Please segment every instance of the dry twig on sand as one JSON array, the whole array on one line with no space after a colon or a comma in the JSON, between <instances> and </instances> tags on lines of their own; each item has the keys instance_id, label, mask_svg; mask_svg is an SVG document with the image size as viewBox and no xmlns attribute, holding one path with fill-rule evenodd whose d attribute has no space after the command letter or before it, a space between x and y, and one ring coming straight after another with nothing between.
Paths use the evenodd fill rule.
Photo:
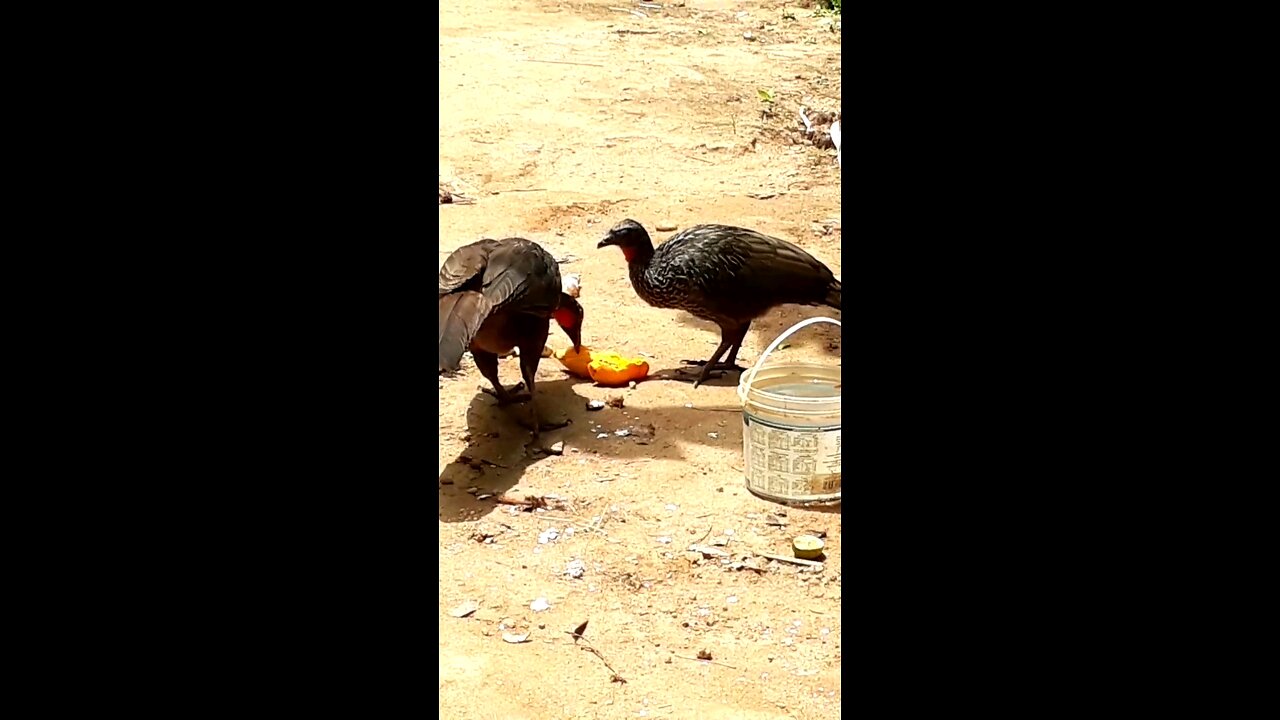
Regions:
<instances>
[{"instance_id":1,"label":"dry twig on sand","mask_svg":"<svg viewBox=\"0 0 1280 720\"><path fill-rule=\"evenodd\" d=\"M575 644L582 648L591 652L599 658L606 667L612 673L611 682L626 684L627 680L617 673L617 672L603 655L591 645L585 641L584 635L588 622L581 623L574 631L565 631L565 633L571 636Z\"/></svg>"}]
</instances>

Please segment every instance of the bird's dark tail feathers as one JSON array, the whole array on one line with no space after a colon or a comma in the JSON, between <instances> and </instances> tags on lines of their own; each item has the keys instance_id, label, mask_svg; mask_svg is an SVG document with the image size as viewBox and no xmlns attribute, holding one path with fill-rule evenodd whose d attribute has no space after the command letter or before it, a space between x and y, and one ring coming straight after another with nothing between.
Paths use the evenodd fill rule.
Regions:
<instances>
[{"instance_id":1,"label":"bird's dark tail feathers","mask_svg":"<svg viewBox=\"0 0 1280 720\"><path fill-rule=\"evenodd\" d=\"M457 372L460 368L461 358L470 345L491 310L491 305L479 292L471 291L449 293L439 299L439 372Z\"/></svg>"},{"instance_id":2,"label":"bird's dark tail feathers","mask_svg":"<svg viewBox=\"0 0 1280 720\"><path fill-rule=\"evenodd\" d=\"M827 289L823 303L826 305L836 309L841 309L842 291L842 286L840 280L832 280Z\"/></svg>"}]
</instances>

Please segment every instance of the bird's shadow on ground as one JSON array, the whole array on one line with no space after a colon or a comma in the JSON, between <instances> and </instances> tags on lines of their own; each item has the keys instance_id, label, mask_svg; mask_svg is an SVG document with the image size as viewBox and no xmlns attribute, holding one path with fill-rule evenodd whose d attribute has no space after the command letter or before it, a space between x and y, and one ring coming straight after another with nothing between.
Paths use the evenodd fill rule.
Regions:
<instances>
[{"instance_id":1,"label":"bird's shadow on ground","mask_svg":"<svg viewBox=\"0 0 1280 720\"><path fill-rule=\"evenodd\" d=\"M447 465L439 477L439 519L446 522L464 522L493 509L494 498L476 499L483 495L499 496L515 487L530 466L554 458L556 462L567 462L573 456L568 449L589 447L599 454L622 459L683 459L679 443L660 442L645 433L655 422L654 411L628 407L624 410L588 411L586 397L575 392L574 387L591 382L566 376L555 380L539 380L536 385L537 405L542 417L554 421L572 420L571 424L561 429L543 431L537 445L531 445L531 433L517 423L517 418L529 419L528 403L499 407L492 396L477 390L466 411L467 444L458 457ZM592 426L597 417L615 431L614 425L625 425L630 431L625 437L611 434L601 442ZM566 455L559 457L538 450L550 446L563 441Z\"/></svg>"},{"instance_id":2,"label":"bird's shadow on ground","mask_svg":"<svg viewBox=\"0 0 1280 720\"><path fill-rule=\"evenodd\" d=\"M687 383L692 389L692 384L698 377L700 367L681 364L673 367L651 368L645 382L664 380ZM739 373L735 371L726 373L711 377L701 383L699 387L709 387L722 386L733 387L738 384Z\"/></svg>"}]
</instances>

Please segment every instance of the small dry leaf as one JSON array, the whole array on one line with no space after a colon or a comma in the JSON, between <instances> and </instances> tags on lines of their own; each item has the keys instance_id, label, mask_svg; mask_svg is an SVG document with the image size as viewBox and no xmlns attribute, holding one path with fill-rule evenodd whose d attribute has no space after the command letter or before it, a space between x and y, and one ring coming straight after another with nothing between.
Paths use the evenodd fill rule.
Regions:
<instances>
[{"instance_id":1,"label":"small dry leaf","mask_svg":"<svg viewBox=\"0 0 1280 720\"><path fill-rule=\"evenodd\" d=\"M517 644L527 642L529 637L529 632L519 634L503 632L503 640L508 643Z\"/></svg>"},{"instance_id":2,"label":"small dry leaf","mask_svg":"<svg viewBox=\"0 0 1280 720\"><path fill-rule=\"evenodd\" d=\"M696 552L708 557L717 557L726 558L731 557L729 553L716 547L698 544L693 544L688 547L689 552Z\"/></svg>"},{"instance_id":3,"label":"small dry leaf","mask_svg":"<svg viewBox=\"0 0 1280 720\"><path fill-rule=\"evenodd\" d=\"M465 601L449 611L450 616L457 618L464 618L475 612L479 607L478 603L469 600Z\"/></svg>"},{"instance_id":4,"label":"small dry leaf","mask_svg":"<svg viewBox=\"0 0 1280 720\"><path fill-rule=\"evenodd\" d=\"M582 639L585 633L589 620L579 625L573 632L574 642L576 643L578 639Z\"/></svg>"}]
</instances>

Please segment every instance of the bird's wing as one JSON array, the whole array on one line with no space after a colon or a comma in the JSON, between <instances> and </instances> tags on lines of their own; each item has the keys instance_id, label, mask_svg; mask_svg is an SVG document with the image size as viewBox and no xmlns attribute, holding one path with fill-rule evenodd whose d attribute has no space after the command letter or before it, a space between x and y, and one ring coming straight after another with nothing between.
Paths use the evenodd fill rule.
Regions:
<instances>
[{"instance_id":1,"label":"bird's wing","mask_svg":"<svg viewBox=\"0 0 1280 720\"><path fill-rule=\"evenodd\" d=\"M830 270L822 263L800 248L786 241L745 228L717 225L691 227L684 235L683 242L690 245L689 251L678 253L682 273L703 280L688 285L689 302L709 308L717 308L724 303L739 303L744 305L771 304L779 301L804 302L820 287L824 287L833 277ZM738 240L733 242L722 242L723 237ZM705 246L702 251L692 246Z\"/></svg>"},{"instance_id":2,"label":"bird's wing","mask_svg":"<svg viewBox=\"0 0 1280 720\"><path fill-rule=\"evenodd\" d=\"M549 313L557 308L562 290L559 268L553 257L537 244L530 241L513 239L506 241L492 253L484 274L483 293L490 305L496 310L508 305L519 303L523 310Z\"/></svg>"},{"instance_id":3,"label":"bird's wing","mask_svg":"<svg viewBox=\"0 0 1280 720\"><path fill-rule=\"evenodd\" d=\"M439 372L459 371L461 358L489 314L488 303L479 292L471 291L448 293L439 299Z\"/></svg>"},{"instance_id":4,"label":"bird's wing","mask_svg":"<svg viewBox=\"0 0 1280 720\"><path fill-rule=\"evenodd\" d=\"M458 248L446 259L439 272L439 296L442 297L461 288L483 273L494 250L500 245L499 241L491 239L484 239Z\"/></svg>"}]
</instances>

